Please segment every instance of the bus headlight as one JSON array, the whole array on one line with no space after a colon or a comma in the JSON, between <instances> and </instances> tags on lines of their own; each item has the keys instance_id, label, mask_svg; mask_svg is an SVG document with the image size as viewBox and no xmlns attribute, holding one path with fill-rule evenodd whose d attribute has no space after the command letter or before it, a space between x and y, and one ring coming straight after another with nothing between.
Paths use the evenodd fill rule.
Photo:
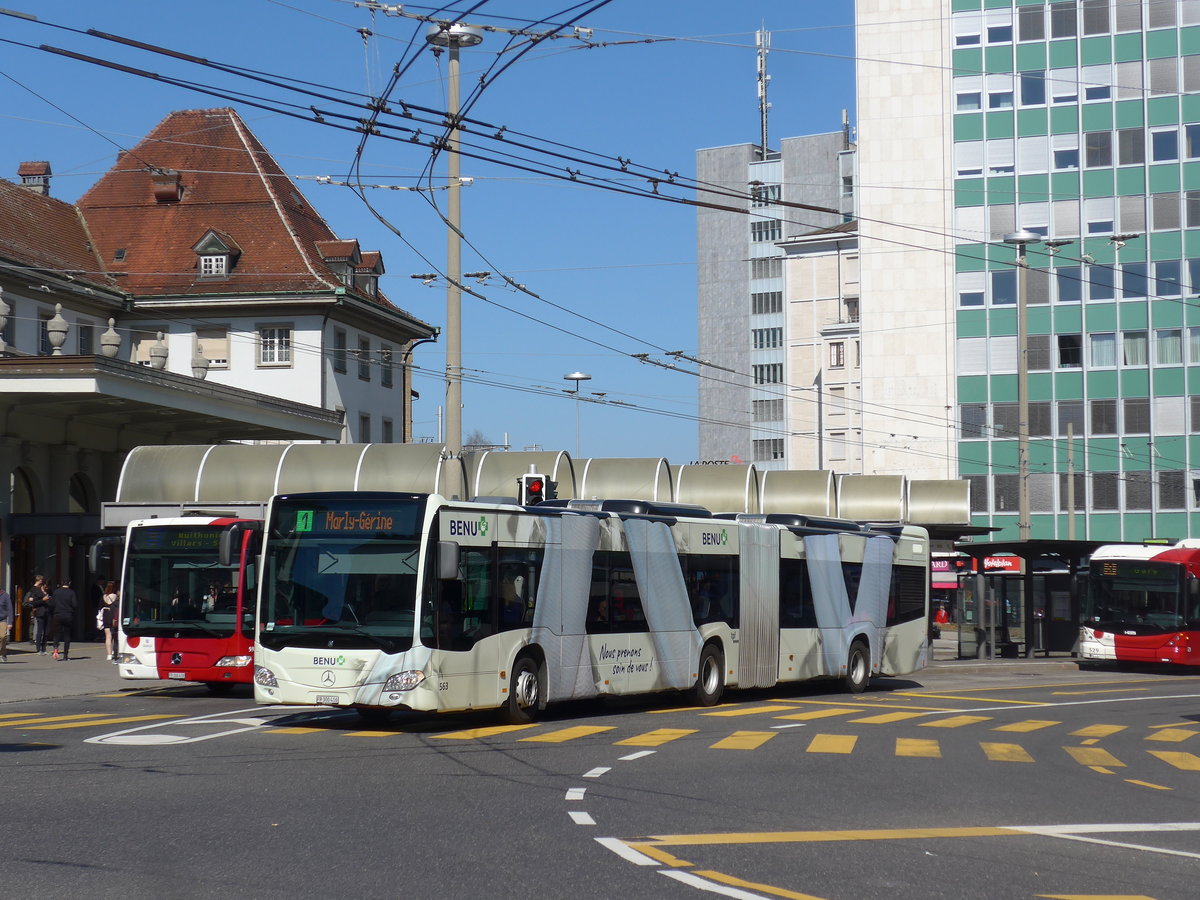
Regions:
<instances>
[{"instance_id":1,"label":"bus headlight","mask_svg":"<svg viewBox=\"0 0 1200 900\"><path fill-rule=\"evenodd\" d=\"M137 664L138 660L135 654L129 653L122 653L118 655L118 664Z\"/></svg>"},{"instance_id":2,"label":"bus headlight","mask_svg":"<svg viewBox=\"0 0 1200 900\"><path fill-rule=\"evenodd\" d=\"M396 691L400 692L409 691L417 687L425 678L424 672L417 670L411 670L398 673L389 677L384 684L382 691Z\"/></svg>"},{"instance_id":3,"label":"bus headlight","mask_svg":"<svg viewBox=\"0 0 1200 900\"><path fill-rule=\"evenodd\" d=\"M278 687L276 679L273 673L267 668L263 666L256 666L254 674L254 682L260 686L269 687Z\"/></svg>"},{"instance_id":4,"label":"bus headlight","mask_svg":"<svg viewBox=\"0 0 1200 900\"><path fill-rule=\"evenodd\" d=\"M215 665L218 667L242 667L250 665L254 658L250 655L240 655L238 656L228 656L220 658Z\"/></svg>"}]
</instances>

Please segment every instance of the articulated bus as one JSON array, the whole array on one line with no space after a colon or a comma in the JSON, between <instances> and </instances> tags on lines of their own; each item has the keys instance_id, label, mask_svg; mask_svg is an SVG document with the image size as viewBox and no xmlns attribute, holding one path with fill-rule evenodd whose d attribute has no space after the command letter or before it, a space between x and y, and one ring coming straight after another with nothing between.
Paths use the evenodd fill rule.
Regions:
<instances>
[{"instance_id":1,"label":"articulated bus","mask_svg":"<svg viewBox=\"0 0 1200 900\"><path fill-rule=\"evenodd\" d=\"M1078 650L1080 663L1146 663L1200 666L1200 540L1184 540L1173 545L1123 544L1100 546L1092 556Z\"/></svg>"},{"instance_id":2,"label":"articulated bus","mask_svg":"<svg viewBox=\"0 0 1200 900\"><path fill-rule=\"evenodd\" d=\"M205 683L214 692L223 692L238 683L250 683L253 671L253 630L255 561L261 522L227 517L188 516L134 520L127 526L119 615L118 673L125 679L164 679Z\"/></svg>"},{"instance_id":3,"label":"articulated bus","mask_svg":"<svg viewBox=\"0 0 1200 900\"><path fill-rule=\"evenodd\" d=\"M871 529L853 523L785 515L717 517L698 507L637 501L571 501L531 506L452 501L435 494L337 492L282 495L272 499L264 539L255 648L255 699L261 703L357 708L368 719L394 710L449 711L497 708L509 722L532 722L548 702L608 695L685 690L699 706L716 704L725 687L762 687L820 677L841 678L850 692L864 691L872 675L904 675L926 665L930 542L924 529L909 526Z\"/></svg>"}]
</instances>

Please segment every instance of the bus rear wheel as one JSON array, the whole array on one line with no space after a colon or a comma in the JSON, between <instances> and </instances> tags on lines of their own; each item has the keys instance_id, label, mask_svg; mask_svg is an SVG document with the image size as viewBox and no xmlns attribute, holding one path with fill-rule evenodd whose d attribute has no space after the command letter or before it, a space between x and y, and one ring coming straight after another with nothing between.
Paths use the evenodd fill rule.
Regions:
<instances>
[{"instance_id":1,"label":"bus rear wheel","mask_svg":"<svg viewBox=\"0 0 1200 900\"><path fill-rule=\"evenodd\" d=\"M870 676L870 661L866 644L860 640L852 644L849 653L844 684L846 691L852 694L858 694L864 692L869 682Z\"/></svg>"},{"instance_id":2,"label":"bus rear wheel","mask_svg":"<svg viewBox=\"0 0 1200 900\"><path fill-rule=\"evenodd\" d=\"M710 643L703 647L699 659L697 679L689 693L692 701L698 706L709 707L715 705L722 697L724 686L724 659L722 651L716 644Z\"/></svg>"},{"instance_id":3,"label":"bus rear wheel","mask_svg":"<svg viewBox=\"0 0 1200 900\"><path fill-rule=\"evenodd\" d=\"M538 715L541 703L541 673L537 663L531 656L521 656L514 663L511 675L508 696L502 710L503 719L510 724L526 724L534 722Z\"/></svg>"}]
</instances>

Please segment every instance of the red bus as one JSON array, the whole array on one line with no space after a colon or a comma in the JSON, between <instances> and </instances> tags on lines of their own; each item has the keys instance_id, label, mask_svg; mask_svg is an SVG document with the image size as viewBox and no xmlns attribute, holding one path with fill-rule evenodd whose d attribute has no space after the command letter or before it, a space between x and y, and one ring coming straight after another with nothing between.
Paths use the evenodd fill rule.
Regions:
<instances>
[{"instance_id":1,"label":"red bus","mask_svg":"<svg viewBox=\"0 0 1200 900\"><path fill-rule=\"evenodd\" d=\"M1119 544L1102 546L1092 555L1079 644L1079 663L1145 663L1200 666L1200 540L1186 540L1173 544Z\"/></svg>"}]
</instances>

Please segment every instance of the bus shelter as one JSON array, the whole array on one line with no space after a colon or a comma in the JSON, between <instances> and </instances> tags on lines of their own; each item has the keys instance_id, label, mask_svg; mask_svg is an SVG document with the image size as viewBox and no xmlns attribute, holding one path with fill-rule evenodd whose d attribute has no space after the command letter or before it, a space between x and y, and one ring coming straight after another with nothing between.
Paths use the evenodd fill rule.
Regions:
<instances>
[{"instance_id":1,"label":"bus shelter","mask_svg":"<svg viewBox=\"0 0 1200 900\"><path fill-rule=\"evenodd\" d=\"M969 571L960 572L956 612L960 657L1033 656L1037 653L1073 652L1077 638L1087 562L1103 541L1038 539L1025 541L962 542L954 548L971 560Z\"/></svg>"}]
</instances>

